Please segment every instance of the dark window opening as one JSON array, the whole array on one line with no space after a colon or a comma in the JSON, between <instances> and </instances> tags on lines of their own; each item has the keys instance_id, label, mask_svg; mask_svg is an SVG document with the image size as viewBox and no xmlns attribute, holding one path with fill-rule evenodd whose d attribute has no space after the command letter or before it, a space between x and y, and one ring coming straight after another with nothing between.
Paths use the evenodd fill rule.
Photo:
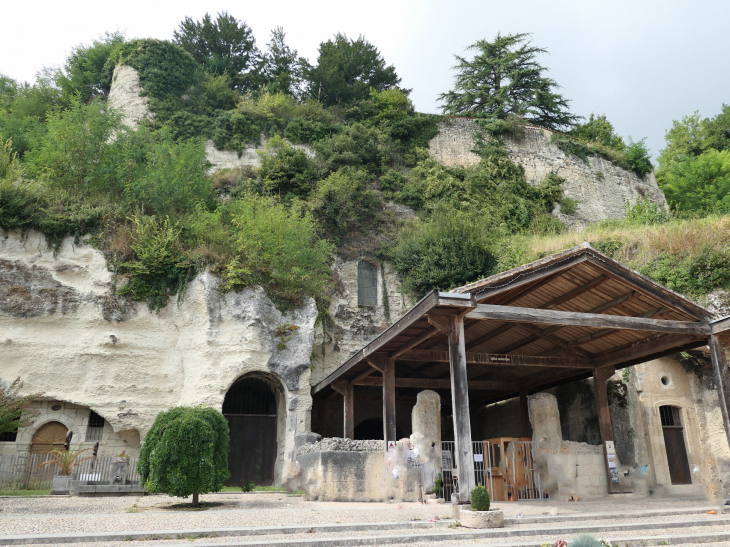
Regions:
<instances>
[{"instance_id":1,"label":"dark window opening","mask_svg":"<svg viewBox=\"0 0 730 547\"><path fill-rule=\"evenodd\" d=\"M0 442L16 442L17 438L18 430L17 428L14 430L0 433Z\"/></svg>"},{"instance_id":2,"label":"dark window opening","mask_svg":"<svg viewBox=\"0 0 730 547\"><path fill-rule=\"evenodd\" d=\"M377 306L377 271L375 265L367 261L360 261L358 265L358 305L363 306Z\"/></svg>"},{"instance_id":3,"label":"dark window opening","mask_svg":"<svg viewBox=\"0 0 730 547\"><path fill-rule=\"evenodd\" d=\"M274 393L270 384L264 380L257 378L245 378L236 382L227 393L223 405L223 414L246 415L277 415L276 400Z\"/></svg>"},{"instance_id":4,"label":"dark window opening","mask_svg":"<svg viewBox=\"0 0 730 547\"><path fill-rule=\"evenodd\" d=\"M681 420L680 415L679 408L670 406L661 406L659 409L662 426L681 426Z\"/></svg>"},{"instance_id":5,"label":"dark window opening","mask_svg":"<svg viewBox=\"0 0 730 547\"><path fill-rule=\"evenodd\" d=\"M89 420L87 429L86 440L89 441L98 441L102 440L104 426L105 422L104 418L92 410L90 410Z\"/></svg>"}]
</instances>

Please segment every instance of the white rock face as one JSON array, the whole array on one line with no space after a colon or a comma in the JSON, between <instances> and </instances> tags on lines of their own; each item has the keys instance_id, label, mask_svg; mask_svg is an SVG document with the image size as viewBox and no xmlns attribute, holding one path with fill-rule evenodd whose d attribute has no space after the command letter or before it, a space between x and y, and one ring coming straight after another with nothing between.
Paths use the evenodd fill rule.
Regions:
<instances>
[{"instance_id":1,"label":"white rock face","mask_svg":"<svg viewBox=\"0 0 730 547\"><path fill-rule=\"evenodd\" d=\"M409 296L402 292L400 279L394 267L390 263L377 264L377 304L373 306L359 306L358 301L358 260L346 260L336 257L333 266L335 289L330 301L329 314L326 325L319 323L316 329L314 347L314 364L311 383L315 384L326 377L355 353L406 312L413 304Z\"/></svg>"},{"instance_id":2,"label":"white rock face","mask_svg":"<svg viewBox=\"0 0 730 547\"><path fill-rule=\"evenodd\" d=\"M643 180L633 173L626 171L601 158L591 157L588 164L579 158L566 154L555 145L550 143L551 132L545 129L527 126L525 140L519 143L505 139L505 145L512 160L524 167L527 181L537 185L552 171L566 180L563 186L564 196L578 201L576 214L564 215L558 209L553 213L570 227L583 228L589 223L611 218L622 218L625 214L625 205L627 201L631 204L644 197L664 208L669 208L663 193L658 187L652 171ZM441 122L439 134L429 142L429 154L442 165L476 165L481 158L472 152L475 136L480 129L471 119L454 118Z\"/></svg>"},{"instance_id":3,"label":"white rock face","mask_svg":"<svg viewBox=\"0 0 730 547\"><path fill-rule=\"evenodd\" d=\"M82 242L77 245L68 237L57 254L47 249L43 236L34 232L23 238L18 232L0 239L0 367L3 379L22 377L25 393L42 392L46 398L91 408L106 419L116 435L134 431L143 439L158 413L178 405L203 405L221 409L226 392L237 379L251 372L265 373L279 385L278 451L275 476L280 479L292 455L294 434L310 429L310 359L317 311L313 299L289 314L278 311L261 288L251 288L235 293L220 294L217 277L204 272L191 281L181 302L173 299L159 313L149 311L145 303L129 303L113 295L111 275L100 252ZM282 341L275 331L287 322L297 327L283 349L276 347ZM18 449L27 448L35 430L43 424L39 421L19 434ZM132 456L140 448L129 446Z\"/></svg>"},{"instance_id":4,"label":"white rock face","mask_svg":"<svg viewBox=\"0 0 730 547\"><path fill-rule=\"evenodd\" d=\"M121 112L123 116L122 120L125 125L134 129L145 119L151 119L154 115L150 112L148 104L150 100L146 97L141 96L141 89L139 77L137 72L133 67L126 65L119 65L115 67L108 99L108 103L112 108Z\"/></svg>"}]
</instances>

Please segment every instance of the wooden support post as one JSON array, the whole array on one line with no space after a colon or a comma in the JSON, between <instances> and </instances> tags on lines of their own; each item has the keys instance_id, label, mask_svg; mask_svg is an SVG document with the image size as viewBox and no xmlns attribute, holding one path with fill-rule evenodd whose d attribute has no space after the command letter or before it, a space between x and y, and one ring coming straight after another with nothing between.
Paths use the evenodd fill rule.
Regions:
<instances>
[{"instance_id":1,"label":"wooden support post","mask_svg":"<svg viewBox=\"0 0 730 547\"><path fill-rule=\"evenodd\" d=\"M395 397L395 361L389 358L385 363L383 374L383 419L385 450L387 453L389 441L396 441L396 420Z\"/></svg>"},{"instance_id":2,"label":"wooden support post","mask_svg":"<svg viewBox=\"0 0 730 547\"><path fill-rule=\"evenodd\" d=\"M332 388L343 396L343 437L353 440L354 438L354 385L343 380L332 384Z\"/></svg>"},{"instance_id":3,"label":"wooden support post","mask_svg":"<svg viewBox=\"0 0 730 547\"><path fill-rule=\"evenodd\" d=\"M606 384L608 379L612 376L615 371L614 367L599 368L594 370L594 384L596 393L598 412L599 426L603 447L604 461L608 483L607 489L609 493L620 493L619 482L612 482L612 478L609 466L608 455L606 448L606 443L614 440L607 394Z\"/></svg>"},{"instance_id":4,"label":"wooden support post","mask_svg":"<svg viewBox=\"0 0 730 547\"><path fill-rule=\"evenodd\" d=\"M346 385L344 395L344 437L351 440L354 440L354 387L351 383Z\"/></svg>"},{"instance_id":5,"label":"wooden support post","mask_svg":"<svg viewBox=\"0 0 730 547\"><path fill-rule=\"evenodd\" d=\"M531 424L529 418L529 414L527 400L527 390L523 388L520 392L520 407L521 417L522 433L522 437L532 437L532 429Z\"/></svg>"},{"instance_id":6,"label":"wooden support post","mask_svg":"<svg viewBox=\"0 0 730 547\"><path fill-rule=\"evenodd\" d=\"M718 396L728 443L730 447L730 370L726 359L725 346L722 339L717 335L710 336L710 351L713 368L718 387Z\"/></svg>"},{"instance_id":7,"label":"wooden support post","mask_svg":"<svg viewBox=\"0 0 730 547\"><path fill-rule=\"evenodd\" d=\"M457 470L459 494L459 503L466 503L470 501L471 491L476 484L475 480L470 417L464 326L464 316L451 315L450 320L449 346L452 408L454 424L455 455Z\"/></svg>"}]
</instances>

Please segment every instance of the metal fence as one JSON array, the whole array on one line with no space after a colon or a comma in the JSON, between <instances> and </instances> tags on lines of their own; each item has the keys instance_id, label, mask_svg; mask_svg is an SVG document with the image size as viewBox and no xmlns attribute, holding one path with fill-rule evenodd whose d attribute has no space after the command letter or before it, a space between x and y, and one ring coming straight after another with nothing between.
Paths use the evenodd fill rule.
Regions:
<instances>
[{"instance_id":1,"label":"metal fence","mask_svg":"<svg viewBox=\"0 0 730 547\"><path fill-rule=\"evenodd\" d=\"M54 459L52 455L45 453L26 453L9 456L0 456L0 490L11 490L22 489L45 490L50 489L54 476L60 474L60 467L55 464L47 463ZM74 467L73 476L75 480L83 480L105 482L110 482L115 478L112 474L112 463L117 458L105 456L100 456L82 461ZM130 458L127 476L124 482L139 483L139 477L136 469L137 458Z\"/></svg>"},{"instance_id":2,"label":"metal fence","mask_svg":"<svg viewBox=\"0 0 730 547\"><path fill-rule=\"evenodd\" d=\"M493 496L495 484L501 488L506 481L507 494L512 499L526 500L531 499L543 499L547 497L541 487L540 475L535 470L533 449L535 445L530 441L513 441L512 446L505 450L505 454L500 454L500 444L493 444L488 441L473 441L474 469L476 484L485 486ZM442 441L442 468L443 496L446 501L450 501L453 493L458 491L458 484L454 441Z\"/></svg>"}]
</instances>

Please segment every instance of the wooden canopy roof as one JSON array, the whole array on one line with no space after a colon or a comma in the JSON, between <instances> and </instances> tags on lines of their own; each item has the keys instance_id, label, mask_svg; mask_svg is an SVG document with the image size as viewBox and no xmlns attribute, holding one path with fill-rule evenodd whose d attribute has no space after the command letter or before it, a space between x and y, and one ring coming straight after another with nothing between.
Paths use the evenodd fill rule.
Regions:
<instances>
[{"instance_id":1,"label":"wooden canopy roof","mask_svg":"<svg viewBox=\"0 0 730 547\"><path fill-rule=\"evenodd\" d=\"M390 359L395 361L395 385L401 395L426 389L448 392L451 388L447 325L450 315L463 316L470 401L484 404L513 397L522 390L532 392L592 375L597 367L621 368L706 344L713 331L713 316L709 311L593 249L588 243L445 293L435 291L427 295L402 317L313 388L312 393L316 398L327 397L342 384L380 386L383 382L378 361ZM730 321L719 320L717 328Z\"/></svg>"}]
</instances>

